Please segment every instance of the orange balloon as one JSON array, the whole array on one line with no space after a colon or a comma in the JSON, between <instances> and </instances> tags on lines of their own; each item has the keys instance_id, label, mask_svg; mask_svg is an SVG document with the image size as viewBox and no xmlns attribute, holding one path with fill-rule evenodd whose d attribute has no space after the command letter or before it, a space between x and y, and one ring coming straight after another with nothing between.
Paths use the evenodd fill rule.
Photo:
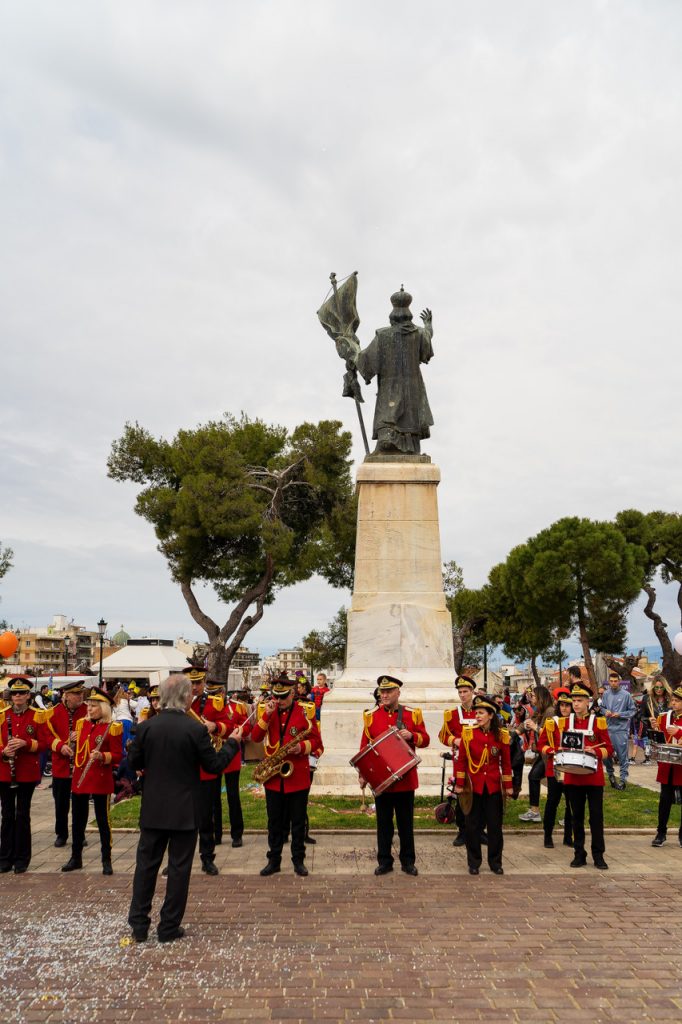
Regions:
<instances>
[{"instance_id":1,"label":"orange balloon","mask_svg":"<svg viewBox=\"0 0 682 1024\"><path fill-rule=\"evenodd\" d=\"M0 656L4 658L10 658L17 650L19 641L14 633L7 631L0 635Z\"/></svg>"}]
</instances>

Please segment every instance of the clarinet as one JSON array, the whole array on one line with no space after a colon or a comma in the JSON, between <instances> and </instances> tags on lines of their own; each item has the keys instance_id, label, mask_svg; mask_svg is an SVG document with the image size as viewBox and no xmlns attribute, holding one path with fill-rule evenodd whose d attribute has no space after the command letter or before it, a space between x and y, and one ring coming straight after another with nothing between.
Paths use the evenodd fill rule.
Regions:
<instances>
[{"instance_id":1,"label":"clarinet","mask_svg":"<svg viewBox=\"0 0 682 1024\"><path fill-rule=\"evenodd\" d=\"M5 756L10 766L10 788L14 789L18 788L18 783L16 777L16 760L15 755ZM6 715L8 735L8 743L12 738L12 722L11 711L8 711Z\"/></svg>"}]
</instances>

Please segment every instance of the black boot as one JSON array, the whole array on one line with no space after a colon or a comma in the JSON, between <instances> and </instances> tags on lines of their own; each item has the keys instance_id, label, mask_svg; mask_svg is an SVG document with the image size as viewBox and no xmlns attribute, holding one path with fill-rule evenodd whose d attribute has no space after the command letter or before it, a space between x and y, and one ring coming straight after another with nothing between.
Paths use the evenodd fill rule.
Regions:
<instances>
[{"instance_id":1,"label":"black boot","mask_svg":"<svg viewBox=\"0 0 682 1024\"><path fill-rule=\"evenodd\" d=\"M72 855L68 862L62 866L61 871L64 872L71 872L76 870L80 870L83 868L82 857L78 856Z\"/></svg>"},{"instance_id":2,"label":"black boot","mask_svg":"<svg viewBox=\"0 0 682 1024\"><path fill-rule=\"evenodd\" d=\"M111 860L103 858L102 863L102 874L108 876L113 875L113 870Z\"/></svg>"}]
</instances>

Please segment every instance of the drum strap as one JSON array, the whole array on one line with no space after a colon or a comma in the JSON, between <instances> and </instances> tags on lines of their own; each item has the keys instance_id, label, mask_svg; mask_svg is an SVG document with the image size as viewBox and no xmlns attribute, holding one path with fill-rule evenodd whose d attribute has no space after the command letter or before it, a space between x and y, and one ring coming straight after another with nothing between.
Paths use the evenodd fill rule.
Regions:
<instances>
[{"instance_id":1,"label":"drum strap","mask_svg":"<svg viewBox=\"0 0 682 1024\"><path fill-rule=\"evenodd\" d=\"M404 710L403 706L399 704L397 710L398 714L397 721L397 728L399 731L404 728L403 720L404 714Z\"/></svg>"}]
</instances>

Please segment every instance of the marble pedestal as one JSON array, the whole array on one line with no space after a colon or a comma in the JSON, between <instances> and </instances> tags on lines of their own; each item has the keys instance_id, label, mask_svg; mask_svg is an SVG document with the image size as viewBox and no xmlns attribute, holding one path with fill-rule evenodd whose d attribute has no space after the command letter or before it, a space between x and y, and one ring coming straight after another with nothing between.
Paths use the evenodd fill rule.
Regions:
<instances>
[{"instance_id":1,"label":"marble pedestal","mask_svg":"<svg viewBox=\"0 0 682 1024\"><path fill-rule=\"evenodd\" d=\"M354 590L348 617L348 639L345 670L324 702L321 720L325 754L316 773L314 789L319 792L358 794L357 774L347 762L359 748L363 709L373 706L372 694L379 674L395 675L404 681L401 702L422 708L433 745L420 753L420 792L440 791L442 749L437 738L443 719L443 710L456 702L451 620L443 591L437 496L440 470L428 461L365 462L358 470L358 515Z\"/></svg>"}]
</instances>

